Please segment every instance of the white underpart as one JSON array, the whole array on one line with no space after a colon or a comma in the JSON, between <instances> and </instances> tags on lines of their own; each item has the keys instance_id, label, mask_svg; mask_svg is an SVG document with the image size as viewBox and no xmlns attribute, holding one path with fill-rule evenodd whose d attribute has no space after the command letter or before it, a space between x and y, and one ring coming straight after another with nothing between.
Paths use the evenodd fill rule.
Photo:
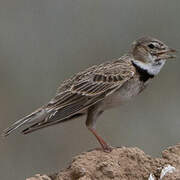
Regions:
<instances>
[{"instance_id":1,"label":"white underpart","mask_svg":"<svg viewBox=\"0 0 180 180\"><path fill-rule=\"evenodd\" d=\"M161 69L164 65L166 61L167 60L159 60L158 62L152 61L153 62L144 63L140 61L136 60L133 60L134 63L139 67L145 70L147 70L148 73L152 75L157 75L159 73Z\"/></svg>"}]
</instances>

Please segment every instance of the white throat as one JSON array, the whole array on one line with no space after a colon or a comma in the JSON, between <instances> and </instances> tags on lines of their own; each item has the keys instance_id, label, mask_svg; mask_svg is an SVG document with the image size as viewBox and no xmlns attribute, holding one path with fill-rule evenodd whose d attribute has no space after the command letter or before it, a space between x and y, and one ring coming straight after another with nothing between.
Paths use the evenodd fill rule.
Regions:
<instances>
[{"instance_id":1,"label":"white throat","mask_svg":"<svg viewBox=\"0 0 180 180\"><path fill-rule=\"evenodd\" d=\"M159 60L158 62L154 62L144 63L140 61L136 60L133 60L133 61L136 65L142 69L147 70L148 73L152 75L157 75L160 71L161 69L164 65L166 61L167 60Z\"/></svg>"}]
</instances>

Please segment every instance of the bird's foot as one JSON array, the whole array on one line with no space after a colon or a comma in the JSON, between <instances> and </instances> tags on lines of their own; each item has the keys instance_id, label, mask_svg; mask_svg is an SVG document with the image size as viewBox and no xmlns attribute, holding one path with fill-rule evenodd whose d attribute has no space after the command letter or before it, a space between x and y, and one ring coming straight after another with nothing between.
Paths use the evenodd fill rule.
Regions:
<instances>
[{"instance_id":1,"label":"bird's foot","mask_svg":"<svg viewBox=\"0 0 180 180\"><path fill-rule=\"evenodd\" d=\"M109 153L113 150L113 147L107 144L106 144L102 146L102 148L104 152Z\"/></svg>"}]
</instances>

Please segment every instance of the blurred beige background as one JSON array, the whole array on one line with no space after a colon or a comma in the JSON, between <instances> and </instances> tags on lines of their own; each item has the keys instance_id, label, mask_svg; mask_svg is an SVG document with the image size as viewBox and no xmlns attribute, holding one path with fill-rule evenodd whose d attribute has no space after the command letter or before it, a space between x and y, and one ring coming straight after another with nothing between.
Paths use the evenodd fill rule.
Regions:
<instances>
[{"instance_id":1,"label":"blurred beige background","mask_svg":"<svg viewBox=\"0 0 180 180\"><path fill-rule=\"evenodd\" d=\"M153 0L149 1L141 0L90 0L92 1L82 0L0 0L0 108L0 132L16 120L29 113L48 101L55 93L58 86L64 79L85 68L91 65L100 63L115 57L119 57L128 50L131 42L142 35L152 35L164 41L173 48L180 49L180 0ZM160 155L160 151L166 147L180 142L180 58L178 57L176 61L168 62L158 77L154 79L153 84L140 95L126 105L122 107L108 111L100 118L97 127L100 134L113 146L135 146L139 147L149 154L156 156ZM66 166L73 156L79 153L99 146L93 136L89 133L84 124L85 119L79 119L58 126L50 127L26 136L16 133L6 139L0 139L0 179L5 180L15 179L20 180L37 173L45 173L54 172Z\"/></svg>"}]
</instances>

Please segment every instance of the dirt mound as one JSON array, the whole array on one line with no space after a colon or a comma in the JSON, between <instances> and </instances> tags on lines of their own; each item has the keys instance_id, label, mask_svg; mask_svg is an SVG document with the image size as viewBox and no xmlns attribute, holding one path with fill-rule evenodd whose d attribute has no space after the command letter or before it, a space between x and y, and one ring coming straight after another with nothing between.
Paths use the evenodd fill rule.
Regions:
<instances>
[{"instance_id":1,"label":"dirt mound","mask_svg":"<svg viewBox=\"0 0 180 180\"><path fill-rule=\"evenodd\" d=\"M26 179L29 180L113 180L111 179L118 180L120 179L123 180L180 180L180 144L170 147L162 152L162 158L153 158L146 154L141 150L137 148L130 148L124 147L118 148L114 148L111 153L106 153L99 150L94 150L87 152L85 152L79 155L74 157L72 162L69 167L63 170L56 174L47 176L48 175L37 175L34 177Z\"/></svg>"}]
</instances>

